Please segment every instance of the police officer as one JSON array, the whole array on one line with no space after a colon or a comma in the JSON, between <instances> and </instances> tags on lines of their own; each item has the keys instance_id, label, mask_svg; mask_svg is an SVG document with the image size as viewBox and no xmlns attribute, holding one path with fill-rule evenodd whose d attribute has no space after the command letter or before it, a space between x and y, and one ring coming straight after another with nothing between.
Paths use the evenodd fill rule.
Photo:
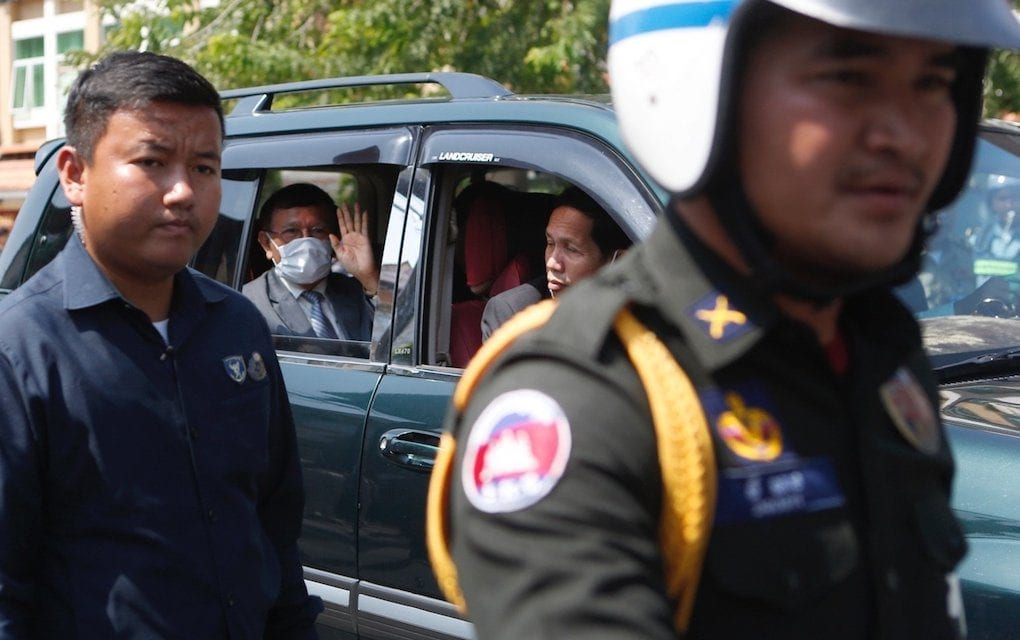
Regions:
<instances>
[{"instance_id":1,"label":"police officer","mask_svg":"<svg viewBox=\"0 0 1020 640\"><path fill-rule=\"evenodd\" d=\"M611 8L609 72L624 139L650 174L676 196L651 237L624 259L568 291L541 327L523 334L493 360L479 382L474 364L461 382L440 462L452 453L453 469L434 473L429 526L436 575L452 598L462 597L482 640L531 638L952 638L962 635L962 607L954 570L966 543L949 505L953 463L937 414L936 392L915 321L888 289L915 273L930 213L955 199L970 170L987 48L1020 45L1018 22L1002 0L739 0L715 2L616 0ZM632 344L658 342L678 368L659 361L646 376L646 357L631 357ZM666 394L648 391L660 380L685 377L691 384ZM452 552L453 568L436 549ZM447 517L435 517L448 499Z\"/></svg>"}]
</instances>

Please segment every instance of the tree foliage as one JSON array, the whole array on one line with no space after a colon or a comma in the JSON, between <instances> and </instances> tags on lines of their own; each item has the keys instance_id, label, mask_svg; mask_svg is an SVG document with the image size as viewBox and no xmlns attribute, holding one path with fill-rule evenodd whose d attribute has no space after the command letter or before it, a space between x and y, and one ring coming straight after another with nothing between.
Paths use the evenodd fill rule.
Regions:
<instances>
[{"instance_id":1,"label":"tree foliage","mask_svg":"<svg viewBox=\"0 0 1020 640\"><path fill-rule=\"evenodd\" d=\"M108 16L119 16L102 51L92 56L82 54L76 62L85 63L112 49L139 48L175 55L191 63L221 89L333 76L447 70L465 71L487 75L520 92L606 92L604 70L609 0L534 0L526 2L507 0L222 0L217 8L199 10L194 0L159 0L143 4L127 0L102 0L100 10Z\"/></svg>"},{"instance_id":2,"label":"tree foliage","mask_svg":"<svg viewBox=\"0 0 1020 640\"><path fill-rule=\"evenodd\" d=\"M985 111L987 115L994 117L1001 117L1010 114L1020 114L1020 53L1009 51L1000 50L992 52L985 84ZM1020 10L1020 0L1014 0L1013 7Z\"/></svg>"},{"instance_id":3,"label":"tree foliage","mask_svg":"<svg viewBox=\"0 0 1020 640\"><path fill-rule=\"evenodd\" d=\"M101 54L110 49L141 48L175 55L190 62L222 89L324 77L423 71L454 70L488 75L517 92L599 93L608 90L605 69L609 0L234 0L222 0L217 8L199 9L196 0L101 0L100 8L106 15L118 17ZM1020 111L1020 54L996 50L991 57L985 91L985 114L996 116ZM96 56L80 55L77 62L84 64Z\"/></svg>"}]
</instances>

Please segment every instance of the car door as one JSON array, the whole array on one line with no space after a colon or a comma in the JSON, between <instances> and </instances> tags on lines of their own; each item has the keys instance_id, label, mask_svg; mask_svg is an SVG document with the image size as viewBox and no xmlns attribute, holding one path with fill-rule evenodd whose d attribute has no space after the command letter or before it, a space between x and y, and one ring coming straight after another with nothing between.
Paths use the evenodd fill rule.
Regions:
<instances>
[{"instance_id":1,"label":"car door","mask_svg":"<svg viewBox=\"0 0 1020 640\"><path fill-rule=\"evenodd\" d=\"M366 430L362 456L358 548L357 626L360 638L471 638L474 630L442 599L427 559L424 531L424 510L428 482L444 417L462 370L449 365L451 307L453 302L457 230L453 204L457 191L467 181L480 176L511 183L520 191L556 189L572 184L586 189L608 209L633 239L647 235L659 210L658 200L616 152L598 140L563 129L512 126L448 126L426 127L418 155L420 165L413 175L399 258L388 267L397 273L389 365L375 395Z\"/></svg>"},{"instance_id":2,"label":"car door","mask_svg":"<svg viewBox=\"0 0 1020 640\"><path fill-rule=\"evenodd\" d=\"M393 271L383 266L370 343L289 336L274 336L294 416L305 486L305 515L300 550L309 592L322 598L325 608L317 621L321 638L357 638L353 608L357 591L358 571L357 563L359 484L364 427L369 405L386 368L389 329L392 319ZM410 159L415 132L407 127L390 128L253 138L232 140L224 152L224 217L244 220L246 244L242 249L233 284L237 288L272 266L264 261L264 252L257 244L259 206L276 188L301 181L320 185L338 201L357 202L368 211L377 251L384 256L399 251L407 198L405 193L412 171ZM206 270L222 270L230 258L211 249L198 257Z\"/></svg>"}]
</instances>

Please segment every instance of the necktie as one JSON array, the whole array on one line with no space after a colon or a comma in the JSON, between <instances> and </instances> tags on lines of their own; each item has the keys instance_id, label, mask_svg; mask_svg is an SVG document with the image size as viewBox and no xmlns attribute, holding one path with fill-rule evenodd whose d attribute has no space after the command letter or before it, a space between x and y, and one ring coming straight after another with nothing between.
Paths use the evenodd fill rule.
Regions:
<instances>
[{"instance_id":1,"label":"necktie","mask_svg":"<svg viewBox=\"0 0 1020 640\"><path fill-rule=\"evenodd\" d=\"M315 333L318 337L332 339L339 338L324 314L322 307L323 294L317 291L309 290L301 294L311 303L310 322Z\"/></svg>"}]
</instances>

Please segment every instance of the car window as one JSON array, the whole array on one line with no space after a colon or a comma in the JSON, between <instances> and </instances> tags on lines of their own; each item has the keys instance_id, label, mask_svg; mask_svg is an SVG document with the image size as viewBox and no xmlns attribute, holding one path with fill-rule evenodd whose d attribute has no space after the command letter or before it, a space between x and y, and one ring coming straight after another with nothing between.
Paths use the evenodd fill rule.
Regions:
<instances>
[{"instance_id":1,"label":"car window","mask_svg":"<svg viewBox=\"0 0 1020 640\"><path fill-rule=\"evenodd\" d=\"M425 243L427 269L422 279L421 316L423 321L416 361L427 366L462 368L481 344L480 321L486 298L544 275L545 226L555 196L571 185L581 188L604 208L632 240L646 236L659 210L658 202L616 153L597 140L565 132L533 128L437 128L427 131L422 146L424 168L419 178L427 177L430 187L427 196L432 214ZM489 229L480 236L472 236L472 216L492 217L497 207L506 228ZM471 277L473 261L480 261L493 272Z\"/></svg>"},{"instance_id":2,"label":"car window","mask_svg":"<svg viewBox=\"0 0 1020 640\"><path fill-rule=\"evenodd\" d=\"M937 367L968 358L980 353L1020 348L1020 194L1020 136L1015 129L983 129L978 143L973 168L964 190L955 202L936 213L937 228L926 244L918 277L899 288L900 296L920 320L928 351Z\"/></svg>"},{"instance_id":3,"label":"car window","mask_svg":"<svg viewBox=\"0 0 1020 640\"><path fill-rule=\"evenodd\" d=\"M368 234L376 266L380 264L394 206L398 175L408 167L411 134L407 129L335 132L314 136L284 136L262 139L233 141L224 152L224 194L220 224L227 242L213 234L196 261L208 273L233 273L234 285L253 301L267 320L278 350L361 359L372 358L372 335L381 316L383 325L389 325L390 300L382 303L385 292L392 292L392 285L381 287L378 299L366 299L361 284L334 261L320 308L341 339L316 337L308 314L297 300L302 287L280 278L269 253L274 245L279 251L279 238L264 246L267 221L260 219L262 206L277 190L299 184L312 185L325 193L335 206L343 203L352 213L356 207L368 213Z\"/></svg>"}]
</instances>

